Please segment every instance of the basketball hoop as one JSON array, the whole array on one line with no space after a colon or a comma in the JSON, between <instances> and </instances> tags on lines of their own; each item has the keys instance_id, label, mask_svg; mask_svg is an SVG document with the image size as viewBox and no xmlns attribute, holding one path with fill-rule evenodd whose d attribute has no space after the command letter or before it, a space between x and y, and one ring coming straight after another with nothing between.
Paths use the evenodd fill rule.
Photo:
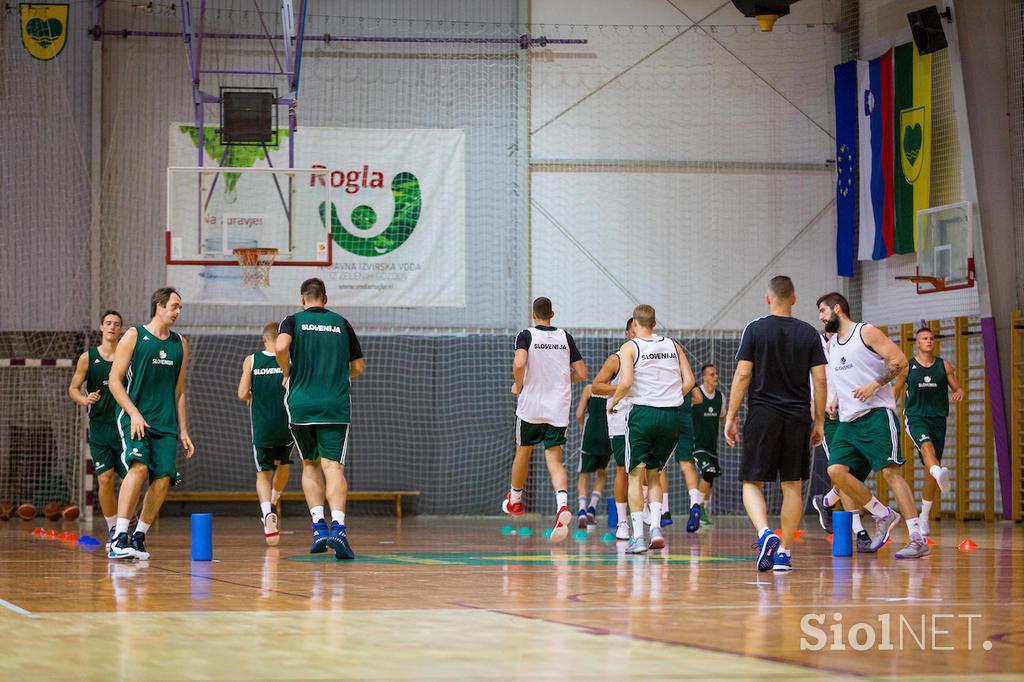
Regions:
<instances>
[{"instance_id":1,"label":"basketball hoop","mask_svg":"<svg viewBox=\"0 0 1024 682\"><path fill-rule=\"evenodd\" d=\"M944 278L922 275L901 275L894 278L900 281L909 281L918 284L927 283L936 291L941 291L946 289Z\"/></svg>"},{"instance_id":2,"label":"basketball hoop","mask_svg":"<svg viewBox=\"0 0 1024 682\"><path fill-rule=\"evenodd\" d=\"M264 288L269 286L270 280L270 271L279 250L275 248L236 248L232 250L242 270L244 286L258 288Z\"/></svg>"}]
</instances>

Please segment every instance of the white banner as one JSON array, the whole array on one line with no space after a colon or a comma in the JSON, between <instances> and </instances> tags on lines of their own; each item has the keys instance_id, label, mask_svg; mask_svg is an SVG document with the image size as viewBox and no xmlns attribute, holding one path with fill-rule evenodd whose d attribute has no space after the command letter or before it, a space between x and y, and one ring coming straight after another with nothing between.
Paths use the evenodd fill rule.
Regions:
<instances>
[{"instance_id":1,"label":"white banner","mask_svg":"<svg viewBox=\"0 0 1024 682\"><path fill-rule=\"evenodd\" d=\"M168 280L188 302L297 305L302 280L319 276L327 285L330 303L342 307L364 306L391 307L462 307L465 303L465 199L464 130L393 130L304 127L296 132L294 168L329 168L331 189L330 231L334 263L329 267L307 266L273 267L269 287L256 289L243 285L239 268L225 265L168 265ZM226 155L213 126L206 127L205 166L217 166L223 157L225 167L268 167L262 149L254 147L231 147ZM169 133L169 166L195 166L197 154L195 128L186 124L172 124ZM282 129L278 145L269 153L273 168L288 168L287 131ZM172 240L197 241L196 227L189 224L171 225ZM324 243L326 232L321 224L313 235L306 227L299 237ZM246 213L244 204L237 206L238 216Z\"/></svg>"}]
</instances>

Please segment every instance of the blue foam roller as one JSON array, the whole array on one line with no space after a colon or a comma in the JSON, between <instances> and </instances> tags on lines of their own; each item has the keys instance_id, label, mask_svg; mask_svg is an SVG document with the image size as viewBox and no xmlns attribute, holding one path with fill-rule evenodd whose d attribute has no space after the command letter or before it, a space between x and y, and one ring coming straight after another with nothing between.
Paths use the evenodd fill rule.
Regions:
<instances>
[{"instance_id":1,"label":"blue foam roller","mask_svg":"<svg viewBox=\"0 0 1024 682\"><path fill-rule=\"evenodd\" d=\"M836 511L832 513L833 537L832 549L834 557L852 557L853 539L852 523L853 513L846 511Z\"/></svg>"},{"instance_id":2,"label":"blue foam roller","mask_svg":"<svg viewBox=\"0 0 1024 682\"><path fill-rule=\"evenodd\" d=\"M191 515L191 557L192 561L211 561L213 552L212 547L212 513L195 513Z\"/></svg>"},{"instance_id":3,"label":"blue foam roller","mask_svg":"<svg viewBox=\"0 0 1024 682\"><path fill-rule=\"evenodd\" d=\"M616 502L613 496L611 496L606 499L607 505L608 528L616 528L618 520L617 517L617 509Z\"/></svg>"}]
</instances>

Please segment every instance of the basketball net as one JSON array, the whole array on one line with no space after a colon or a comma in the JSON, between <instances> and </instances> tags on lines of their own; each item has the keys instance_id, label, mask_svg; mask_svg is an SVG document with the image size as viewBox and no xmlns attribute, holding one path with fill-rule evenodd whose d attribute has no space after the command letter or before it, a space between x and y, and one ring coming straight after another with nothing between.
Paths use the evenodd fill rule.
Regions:
<instances>
[{"instance_id":1,"label":"basketball net","mask_svg":"<svg viewBox=\"0 0 1024 682\"><path fill-rule=\"evenodd\" d=\"M277 248L234 248L233 252L242 270L244 285L255 288L264 288L269 286L271 268L278 252Z\"/></svg>"}]
</instances>

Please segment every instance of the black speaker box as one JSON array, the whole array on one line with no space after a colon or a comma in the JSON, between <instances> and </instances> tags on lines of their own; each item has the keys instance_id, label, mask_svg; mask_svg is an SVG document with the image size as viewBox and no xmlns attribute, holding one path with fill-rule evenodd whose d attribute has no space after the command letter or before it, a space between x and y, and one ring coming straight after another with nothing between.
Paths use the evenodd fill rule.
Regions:
<instances>
[{"instance_id":1,"label":"black speaker box","mask_svg":"<svg viewBox=\"0 0 1024 682\"><path fill-rule=\"evenodd\" d=\"M912 32L914 42L920 55L926 55L946 48L948 44L942 25L942 16L948 16L948 10L941 15L933 5L920 10L908 13L908 18Z\"/></svg>"}]
</instances>

